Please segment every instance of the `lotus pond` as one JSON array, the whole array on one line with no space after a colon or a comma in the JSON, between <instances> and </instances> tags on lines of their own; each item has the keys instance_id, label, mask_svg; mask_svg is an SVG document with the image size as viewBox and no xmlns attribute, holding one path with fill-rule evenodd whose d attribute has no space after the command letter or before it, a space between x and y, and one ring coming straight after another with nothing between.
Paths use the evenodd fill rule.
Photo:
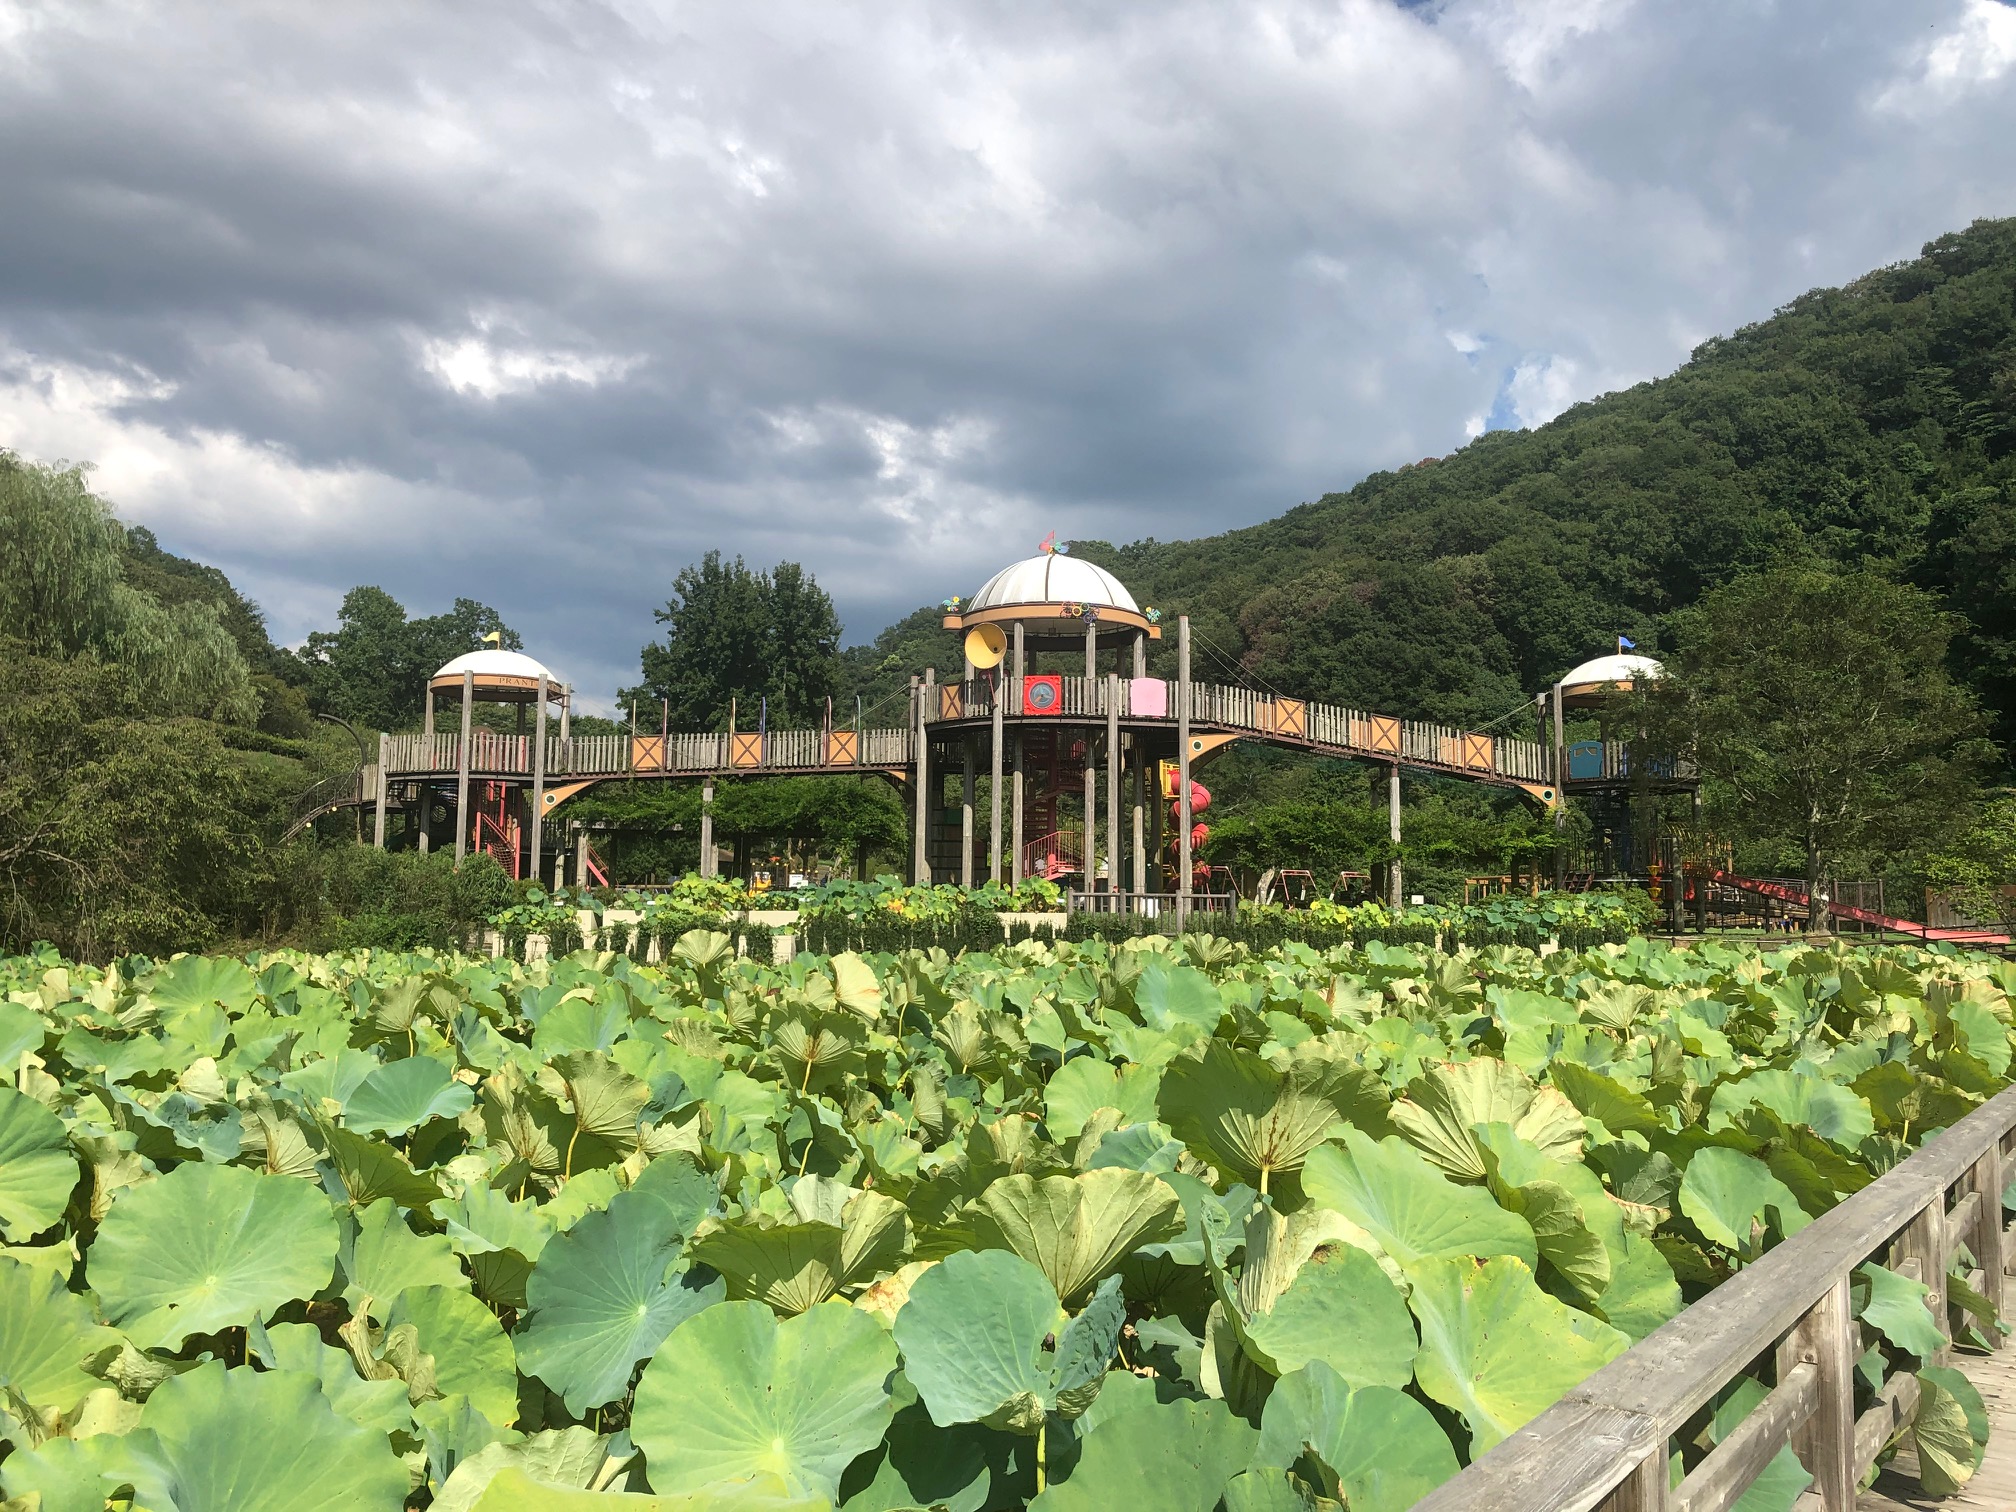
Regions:
<instances>
[{"instance_id":1,"label":"lotus pond","mask_svg":"<svg viewBox=\"0 0 2016 1512\"><path fill-rule=\"evenodd\" d=\"M1628 944L1583 952L1232 945L1213 939L1021 943L990 953L738 959L725 936L694 931L657 966L588 951L536 964L389 952L76 965L41 956L0 961L0 1491L23 1512L471 1509L1106 1509L1399 1512L1704 1292L1880 1174L2008 1082L2011 966L1953 952ZM1943 1341L1913 1279L1868 1265L1855 1282L1867 1390L1886 1363L1922 1374L1916 1438L1928 1490L1951 1490L1979 1464L1983 1416L1963 1377L1928 1362ZM1717 1403L1683 1453L1704 1454L1764 1393L1746 1381ZM1790 1506L1806 1482L1788 1452L1743 1501L1747 1512ZM1954 1280L1964 1335L2000 1328L1991 1305Z\"/></svg>"}]
</instances>

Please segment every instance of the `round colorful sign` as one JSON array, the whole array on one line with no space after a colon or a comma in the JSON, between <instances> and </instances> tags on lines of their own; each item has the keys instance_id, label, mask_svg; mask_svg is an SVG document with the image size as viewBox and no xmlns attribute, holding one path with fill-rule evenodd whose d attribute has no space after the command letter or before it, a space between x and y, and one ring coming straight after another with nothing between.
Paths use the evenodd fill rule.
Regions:
<instances>
[{"instance_id":1,"label":"round colorful sign","mask_svg":"<svg viewBox=\"0 0 2016 1512\"><path fill-rule=\"evenodd\" d=\"M1031 677L1025 679L1023 703L1026 712L1032 714L1047 714L1057 712L1061 704L1061 680L1055 677Z\"/></svg>"}]
</instances>

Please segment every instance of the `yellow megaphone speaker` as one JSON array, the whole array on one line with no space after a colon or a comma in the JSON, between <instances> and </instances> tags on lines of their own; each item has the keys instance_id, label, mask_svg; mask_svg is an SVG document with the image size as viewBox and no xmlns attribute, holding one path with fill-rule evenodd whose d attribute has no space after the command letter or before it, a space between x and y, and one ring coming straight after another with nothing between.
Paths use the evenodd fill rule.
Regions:
<instances>
[{"instance_id":1,"label":"yellow megaphone speaker","mask_svg":"<svg viewBox=\"0 0 2016 1512\"><path fill-rule=\"evenodd\" d=\"M977 669L991 669L1001 662L1007 650L1007 636L996 624L983 623L968 631L964 639L964 656Z\"/></svg>"}]
</instances>

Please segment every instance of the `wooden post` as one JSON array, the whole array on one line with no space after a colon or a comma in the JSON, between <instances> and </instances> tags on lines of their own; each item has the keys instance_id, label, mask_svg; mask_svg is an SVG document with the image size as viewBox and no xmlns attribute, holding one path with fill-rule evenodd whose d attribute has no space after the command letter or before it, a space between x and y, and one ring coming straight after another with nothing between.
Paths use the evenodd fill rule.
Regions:
<instances>
[{"instance_id":1,"label":"wooden post","mask_svg":"<svg viewBox=\"0 0 2016 1512\"><path fill-rule=\"evenodd\" d=\"M425 855L431 852L432 809L433 787L424 781L418 785L418 814L417 847L420 854Z\"/></svg>"},{"instance_id":2,"label":"wooden post","mask_svg":"<svg viewBox=\"0 0 2016 1512\"><path fill-rule=\"evenodd\" d=\"M1399 850L1402 837L1400 763L1396 761L1390 765L1388 789L1389 838L1395 852L1389 863L1389 906L1397 912L1404 906L1404 882Z\"/></svg>"},{"instance_id":3,"label":"wooden post","mask_svg":"<svg viewBox=\"0 0 2016 1512\"><path fill-rule=\"evenodd\" d=\"M1109 673L1107 678L1106 797L1108 846L1108 896L1120 892L1122 877L1122 859L1120 826L1122 757L1120 723L1121 680L1117 673Z\"/></svg>"},{"instance_id":4,"label":"wooden post","mask_svg":"<svg viewBox=\"0 0 2016 1512\"><path fill-rule=\"evenodd\" d=\"M381 732L379 738L378 767L374 829L374 846L382 851L386 846L389 794L389 736Z\"/></svg>"},{"instance_id":5,"label":"wooden post","mask_svg":"<svg viewBox=\"0 0 2016 1512\"><path fill-rule=\"evenodd\" d=\"M713 808L715 789L713 776L709 774L703 780L700 832L699 872L702 877L711 879L718 874L718 857L714 840L714 821Z\"/></svg>"},{"instance_id":6,"label":"wooden post","mask_svg":"<svg viewBox=\"0 0 2016 1512\"><path fill-rule=\"evenodd\" d=\"M1019 721L1014 731L1011 839L1011 879L1018 887L1025 878L1025 796L1026 780L1023 714L1024 680L1027 674L1024 626L1017 620L1012 631L1012 668L1009 689Z\"/></svg>"},{"instance_id":7,"label":"wooden post","mask_svg":"<svg viewBox=\"0 0 2016 1512\"><path fill-rule=\"evenodd\" d=\"M1184 615L1178 619L1178 676L1177 699L1178 738L1178 837L1177 919L1179 933L1187 927L1192 887L1191 841L1193 822L1191 791L1191 702L1190 630L1188 616Z\"/></svg>"},{"instance_id":8,"label":"wooden post","mask_svg":"<svg viewBox=\"0 0 2016 1512\"><path fill-rule=\"evenodd\" d=\"M1808 1471L1826 1512L1853 1512L1856 1500L1854 1374L1859 1342L1852 1310L1849 1276L1839 1277L1777 1347L1777 1376L1782 1381L1799 1362L1812 1362L1818 1373L1816 1406L1812 1416L1793 1431L1791 1445Z\"/></svg>"},{"instance_id":9,"label":"wooden post","mask_svg":"<svg viewBox=\"0 0 2016 1512\"><path fill-rule=\"evenodd\" d=\"M472 830L469 806L471 743L473 720L473 672L464 672L463 677L461 720L457 764L456 827L455 865L457 870L465 857Z\"/></svg>"},{"instance_id":10,"label":"wooden post","mask_svg":"<svg viewBox=\"0 0 2016 1512\"><path fill-rule=\"evenodd\" d=\"M587 829L584 823L578 831L576 865L575 887L580 888L587 886L590 880L589 863L590 844Z\"/></svg>"},{"instance_id":11,"label":"wooden post","mask_svg":"<svg viewBox=\"0 0 2016 1512\"><path fill-rule=\"evenodd\" d=\"M1556 804L1553 817L1556 839L1554 862L1554 882L1557 890L1566 885L1566 857L1564 839L1567 815L1565 806L1567 773L1562 702L1562 685L1557 682L1552 691L1553 753L1552 758L1553 780L1556 796Z\"/></svg>"},{"instance_id":12,"label":"wooden post","mask_svg":"<svg viewBox=\"0 0 2016 1512\"><path fill-rule=\"evenodd\" d=\"M928 850L928 801L931 781L928 729L929 702L935 695L935 669L927 669L920 684L913 685L916 740L914 763L916 781L912 881L916 885L929 885L931 878Z\"/></svg>"},{"instance_id":13,"label":"wooden post","mask_svg":"<svg viewBox=\"0 0 2016 1512\"><path fill-rule=\"evenodd\" d=\"M1001 853L1002 849L1004 753L1006 680L998 668L993 675L994 680L991 739L988 880L997 883L1002 879Z\"/></svg>"},{"instance_id":14,"label":"wooden post","mask_svg":"<svg viewBox=\"0 0 2016 1512\"><path fill-rule=\"evenodd\" d=\"M1982 1270L1982 1291L1992 1303L2000 1304L2002 1279L2004 1274L2006 1240L2002 1199L2004 1170L2000 1140L1992 1144L1970 1171L1965 1185L1977 1195L1976 1232L1970 1239L1970 1246ZM1982 1330L1993 1350L2004 1348L2004 1340L1998 1331L1991 1328Z\"/></svg>"},{"instance_id":15,"label":"wooden post","mask_svg":"<svg viewBox=\"0 0 2016 1512\"><path fill-rule=\"evenodd\" d=\"M534 745L532 764L531 834L529 856L529 875L536 882L540 875L543 856L543 831L547 761L547 704L549 681L547 674L541 672L537 687L537 706L534 719Z\"/></svg>"},{"instance_id":16,"label":"wooden post","mask_svg":"<svg viewBox=\"0 0 2016 1512\"><path fill-rule=\"evenodd\" d=\"M1143 631L1135 636L1133 644L1133 677L1137 679L1146 678L1146 655L1148 640L1147 632Z\"/></svg>"},{"instance_id":17,"label":"wooden post","mask_svg":"<svg viewBox=\"0 0 2016 1512\"><path fill-rule=\"evenodd\" d=\"M973 844L975 836L976 757L976 738L970 731L962 738L960 886L970 889L973 884Z\"/></svg>"},{"instance_id":18,"label":"wooden post","mask_svg":"<svg viewBox=\"0 0 2016 1512\"><path fill-rule=\"evenodd\" d=\"M1088 722L1084 727L1084 753L1082 775L1083 799L1083 863L1084 889L1088 895L1096 890L1097 812L1097 780L1096 753L1098 726L1089 722L1091 716L1088 711ZM1088 676L1085 685L1087 706L1096 706L1098 683Z\"/></svg>"},{"instance_id":19,"label":"wooden post","mask_svg":"<svg viewBox=\"0 0 2016 1512\"><path fill-rule=\"evenodd\" d=\"M575 771L574 756L571 744L571 685L563 685L561 692L561 706L559 736L562 748L562 770L570 775Z\"/></svg>"},{"instance_id":20,"label":"wooden post","mask_svg":"<svg viewBox=\"0 0 2016 1512\"><path fill-rule=\"evenodd\" d=\"M1670 1503L1671 1476L1668 1449L1663 1443L1657 1452L1646 1457L1602 1504L1601 1512L1664 1512Z\"/></svg>"},{"instance_id":21,"label":"wooden post","mask_svg":"<svg viewBox=\"0 0 2016 1512\"><path fill-rule=\"evenodd\" d=\"M1132 788L1131 797L1131 824L1132 854L1131 889L1138 893L1149 891L1146 866L1146 852L1144 828L1144 808L1146 747L1138 734L1132 738L1131 761Z\"/></svg>"}]
</instances>

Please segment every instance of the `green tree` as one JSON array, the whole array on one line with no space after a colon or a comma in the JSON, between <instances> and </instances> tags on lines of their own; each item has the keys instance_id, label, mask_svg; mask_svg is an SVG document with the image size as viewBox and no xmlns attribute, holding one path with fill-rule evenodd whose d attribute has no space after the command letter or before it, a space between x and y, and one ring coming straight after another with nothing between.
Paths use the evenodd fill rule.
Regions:
<instances>
[{"instance_id":1,"label":"green tree","mask_svg":"<svg viewBox=\"0 0 2016 1512\"><path fill-rule=\"evenodd\" d=\"M670 599L654 616L666 628L665 637L641 648L641 684L618 694L622 703L667 704L674 729L718 729L726 720L731 699L739 700L741 727L755 728L760 701L766 698L772 727L812 724L824 718L825 701L838 687L840 622L830 598L798 564L782 563L769 573L752 572L740 557L725 562L719 552L708 552L698 564L686 566L675 578Z\"/></svg>"},{"instance_id":2,"label":"green tree","mask_svg":"<svg viewBox=\"0 0 2016 1512\"><path fill-rule=\"evenodd\" d=\"M1795 568L1735 579L1676 618L1677 644L1662 682L1624 704L1626 720L1636 720L1648 751L1690 750L1707 780L1716 824L1732 837L1789 836L1802 848L1814 928L1827 927L1819 887L1830 866L1849 853L1907 844L1943 830L1972 792L1971 772L1984 756L1976 701L1944 669L1956 623L1930 594L1873 573L1834 574Z\"/></svg>"},{"instance_id":3,"label":"green tree","mask_svg":"<svg viewBox=\"0 0 2016 1512\"><path fill-rule=\"evenodd\" d=\"M37 466L0 450L0 633L40 656L91 655L124 667L128 696L149 712L164 715L193 714L248 723L260 708L248 663L211 603L194 599L166 603L127 580L129 538L107 504L89 491L85 468Z\"/></svg>"},{"instance_id":4,"label":"green tree","mask_svg":"<svg viewBox=\"0 0 2016 1512\"><path fill-rule=\"evenodd\" d=\"M340 609L337 630L310 633L299 656L307 670L311 707L370 729L392 731L417 723L423 710L427 680L455 656L482 649L487 635L496 632L504 649L522 649L523 642L494 609L468 598L457 598L450 612L412 620L404 606L382 588L361 585L347 592Z\"/></svg>"}]
</instances>

